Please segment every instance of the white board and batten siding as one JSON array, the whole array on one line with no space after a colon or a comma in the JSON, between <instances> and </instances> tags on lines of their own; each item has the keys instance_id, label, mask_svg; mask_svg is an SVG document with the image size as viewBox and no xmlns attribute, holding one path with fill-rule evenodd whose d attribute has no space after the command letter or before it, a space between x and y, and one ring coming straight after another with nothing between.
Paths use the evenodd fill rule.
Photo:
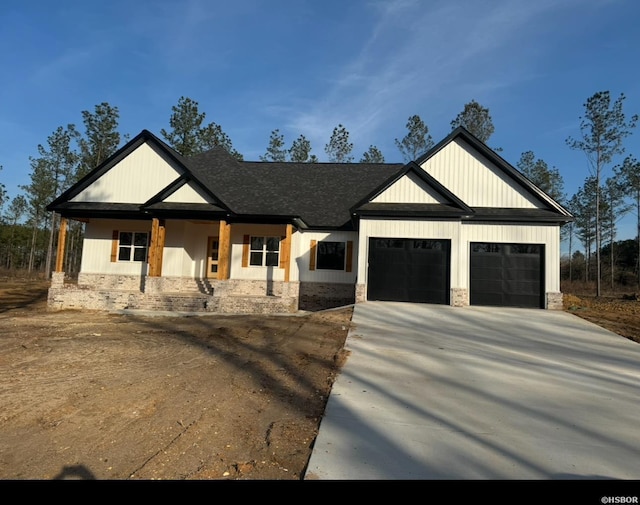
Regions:
<instances>
[{"instance_id":1,"label":"white board and batten siding","mask_svg":"<svg viewBox=\"0 0 640 505\"><path fill-rule=\"evenodd\" d=\"M340 283L353 284L356 282L358 258L358 233L347 231L329 231L325 232L313 231L307 231L301 232L299 231L294 234L295 240L292 246L292 260L296 262L296 265L292 265L292 272L297 269L300 282ZM312 249L311 245L313 241L320 242L320 241L343 242L346 244L351 241L353 246L352 256L351 260L352 268L350 272L336 270L310 269ZM347 259L345 257L345 268Z\"/></svg>"},{"instance_id":2,"label":"white board and batten siding","mask_svg":"<svg viewBox=\"0 0 640 505\"><path fill-rule=\"evenodd\" d=\"M173 193L163 200L164 202L173 203L214 203L212 199L207 196L192 183L188 183L179 188Z\"/></svg>"},{"instance_id":3,"label":"white board and batten siding","mask_svg":"<svg viewBox=\"0 0 640 505\"><path fill-rule=\"evenodd\" d=\"M307 282L354 283L356 274L357 250L357 232L306 232L294 231L291 238L290 271L289 279L292 283L298 281ZM231 243L231 268L230 275L231 279L261 280L268 279L278 281L284 281L284 268L255 266L242 267L243 244L244 236L284 236L287 228L283 225L266 225L234 224L232 228ZM324 240L340 242L353 241L353 268L351 272L330 270L309 269L312 240ZM282 254L282 242L281 244L280 254Z\"/></svg>"},{"instance_id":4,"label":"white board and batten siding","mask_svg":"<svg viewBox=\"0 0 640 505\"><path fill-rule=\"evenodd\" d=\"M147 201L179 177L182 173L182 169L172 163L146 143L141 145L125 158L111 168L88 187L70 200L74 202L134 203L143 203Z\"/></svg>"},{"instance_id":5,"label":"white board and batten siding","mask_svg":"<svg viewBox=\"0 0 640 505\"><path fill-rule=\"evenodd\" d=\"M88 273L130 275L145 275L147 271L147 262L121 261L111 262L112 243L114 230L136 232L151 232L151 221L96 219L86 224L81 263L81 273Z\"/></svg>"},{"instance_id":6,"label":"white board and batten siding","mask_svg":"<svg viewBox=\"0 0 640 505\"><path fill-rule=\"evenodd\" d=\"M438 196L432 188L428 187L428 185L413 173L407 173L387 188L381 193L371 200L374 203L396 203L400 202L407 203L423 203L428 204L447 203Z\"/></svg>"},{"instance_id":7,"label":"white board and batten siding","mask_svg":"<svg viewBox=\"0 0 640 505\"><path fill-rule=\"evenodd\" d=\"M199 278L206 275L208 237L219 235L219 222L203 223L179 220L166 220L165 225L166 234L163 252L162 275L168 277L180 277ZM151 221L96 219L86 224L85 239L82 257L82 273L91 273L130 275L145 275L147 271L147 263L128 261L111 261L111 251L114 230L151 233Z\"/></svg>"},{"instance_id":8,"label":"white board and batten siding","mask_svg":"<svg viewBox=\"0 0 640 505\"><path fill-rule=\"evenodd\" d=\"M233 224L231 227L231 246L230 279L259 280L284 281L284 269L279 267L253 266L242 267L243 260L244 235L267 237L284 237L287 228L283 225L263 225L241 224ZM280 254L282 254L282 243L280 249Z\"/></svg>"},{"instance_id":9,"label":"white board and batten siding","mask_svg":"<svg viewBox=\"0 0 640 505\"><path fill-rule=\"evenodd\" d=\"M163 254L162 276L200 278L206 276L207 251L208 237L219 235L219 222L203 223L179 220L166 220L165 225L166 233Z\"/></svg>"},{"instance_id":10,"label":"white board and batten siding","mask_svg":"<svg viewBox=\"0 0 640 505\"><path fill-rule=\"evenodd\" d=\"M441 150L422 164L421 168L433 177L470 207L521 208L537 208L542 207L542 203L485 158L479 154L463 141L458 139L448 144Z\"/></svg>"}]
</instances>

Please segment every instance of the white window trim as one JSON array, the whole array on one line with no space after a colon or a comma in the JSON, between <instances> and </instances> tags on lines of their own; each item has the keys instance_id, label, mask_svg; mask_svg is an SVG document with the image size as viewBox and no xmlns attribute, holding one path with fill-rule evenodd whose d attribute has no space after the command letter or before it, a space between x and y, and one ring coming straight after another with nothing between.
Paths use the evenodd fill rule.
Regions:
<instances>
[{"instance_id":1,"label":"white window trim","mask_svg":"<svg viewBox=\"0 0 640 505\"><path fill-rule=\"evenodd\" d=\"M137 231L123 231L118 231L118 241L117 262L124 263L144 263L148 262L149 250L149 244L150 236L149 232ZM135 253L136 249L143 249L143 246L135 246L135 235L146 235L146 244L144 247L145 252L145 256L144 260L135 260ZM132 243L124 245L122 243L121 237L123 233L132 233ZM120 259L120 250L125 247L130 249L130 259Z\"/></svg>"},{"instance_id":2,"label":"white window trim","mask_svg":"<svg viewBox=\"0 0 640 505\"><path fill-rule=\"evenodd\" d=\"M282 240L281 236L269 235L270 236L254 235L250 235L249 242L249 253L248 266L251 268L262 268L269 267L266 264L267 253L273 253L277 254L277 265L269 265L270 267L275 268L279 267L281 255L281 248ZM278 239L278 251L271 251L267 250L267 243L269 239ZM254 238L263 238L263 244L261 249L252 249L252 243ZM255 265L251 263L252 254L261 252L261 265Z\"/></svg>"}]
</instances>

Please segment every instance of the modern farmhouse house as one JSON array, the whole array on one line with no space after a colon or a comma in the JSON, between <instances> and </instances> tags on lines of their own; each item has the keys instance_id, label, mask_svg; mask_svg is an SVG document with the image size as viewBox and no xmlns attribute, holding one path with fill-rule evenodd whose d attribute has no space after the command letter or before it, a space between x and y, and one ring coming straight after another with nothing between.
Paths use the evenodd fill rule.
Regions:
<instances>
[{"instance_id":1,"label":"modern farmhouse house","mask_svg":"<svg viewBox=\"0 0 640 505\"><path fill-rule=\"evenodd\" d=\"M186 159L146 129L47 207L61 216L57 261L49 293L49 308L142 309L244 313L296 312L372 300L423 302L457 306L484 305L561 309L560 277L560 226L571 220L571 214L465 129L458 128L416 161L405 164L272 163L238 161L220 147ZM66 281L63 269L66 227L69 219L86 223L81 268L76 284Z\"/></svg>"}]
</instances>

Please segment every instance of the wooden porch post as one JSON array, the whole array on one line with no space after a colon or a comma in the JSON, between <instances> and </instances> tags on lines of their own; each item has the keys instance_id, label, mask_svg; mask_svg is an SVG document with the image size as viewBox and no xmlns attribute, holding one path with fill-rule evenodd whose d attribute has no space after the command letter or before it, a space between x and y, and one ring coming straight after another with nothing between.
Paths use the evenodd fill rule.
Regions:
<instances>
[{"instance_id":1,"label":"wooden porch post","mask_svg":"<svg viewBox=\"0 0 640 505\"><path fill-rule=\"evenodd\" d=\"M286 234L283 241L282 246L282 250L281 265L284 269L284 282L290 282L290 268L291 248L292 228L293 228L291 224L286 224Z\"/></svg>"},{"instance_id":2,"label":"wooden porch post","mask_svg":"<svg viewBox=\"0 0 640 505\"><path fill-rule=\"evenodd\" d=\"M157 277L161 276L162 270L163 251L165 242L165 225L164 221L154 217L152 220L151 239L149 251L149 271L148 275L151 277Z\"/></svg>"},{"instance_id":3,"label":"wooden porch post","mask_svg":"<svg viewBox=\"0 0 640 505\"><path fill-rule=\"evenodd\" d=\"M67 224L67 218L61 217L58 237L56 261L55 272L63 272L64 264L64 257L66 240Z\"/></svg>"},{"instance_id":4,"label":"wooden porch post","mask_svg":"<svg viewBox=\"0 0 640 505\"><path fill-rule=\"evenodd\" d=\"M219 229L219 245L218 268L218 280L225 280L229 279L230 271L230 253L231 249L230 245L231 239L231 225L224 220L220 220Z\"/></svg>"}]
</instances>

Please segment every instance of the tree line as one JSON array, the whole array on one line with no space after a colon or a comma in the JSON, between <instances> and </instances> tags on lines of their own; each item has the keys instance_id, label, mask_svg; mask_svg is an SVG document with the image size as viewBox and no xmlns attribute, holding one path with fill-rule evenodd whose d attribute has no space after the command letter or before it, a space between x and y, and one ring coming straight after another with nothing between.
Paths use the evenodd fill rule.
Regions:
<instances>
[{"instance_id":1,"label":"tree line","mask_svg":"<svg viewBox=\"0 0 640 505\"><path fill-rule=\"evenodd\" d=\"M619 255L614 254L616 247L616 228L620 218L635 207L638 215L638 233L633 271L640 287L640 162L628 155L622 163L609 170L615 158L625 152L624 141L636 125L637 115L627 119L623 110L624 94L613 101L608 90L596 93L585 102L579 137L565 139L568 147L586 153L589 170L583 186L571 197L565 195L563 179L558 168L549 166L532 151L523 152L515 167L541 189L572 212L576 220L563 227L562 234L570 249L568 268L563 268L563 276L569 280L579 278L596 282L599 296L603 277L602 258L608 259L606 271L612 283L629 268L626 263L615 273ZM19 187L23 193L9 199L4 185L0 181L0 268L50 273L52 264L59 216L46 213L46 205L118 150L130 137L119 132L119 109L103 101L91 111L81 111L82 129L73 124L58 127L36 150L38 154L30 157L30 183ZM183 95L171 109L168 128L159 131L168 145L184 156L192 156L218 146L223 148L238 160L243 160L243 155L235 149L229 135L216 122L205 122L206 114L200 111L198 102ZM265 162L319 163L309 140L301 133L288 147L279 129L273 129L264 152L258 159ZM405 137L393 139L405 162L417 159L434 145L428 126L418 114L408 117ZM484 143L488 143L495 130L489 109L472 99L450 123L451 130L462 126ZM329 162L352 163L355 159L349 132L343 124L337 124L323 150ZM79 271L84 225L73 220L69 227L64 269L70 274ZM372 144L360 157L358 163L385 163L385 157L379 148ZM583 247L582 251L573 251L576 240Z\"/></svg>"}]
</instances>

